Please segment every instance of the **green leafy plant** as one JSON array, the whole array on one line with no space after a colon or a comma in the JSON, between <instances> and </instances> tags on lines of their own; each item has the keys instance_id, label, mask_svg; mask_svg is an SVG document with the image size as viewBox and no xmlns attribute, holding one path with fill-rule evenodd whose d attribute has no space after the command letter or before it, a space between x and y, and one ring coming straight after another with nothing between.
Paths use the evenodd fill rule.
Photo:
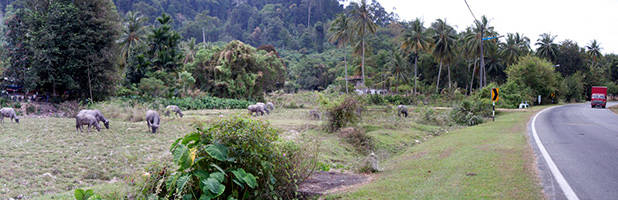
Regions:
<instances>
[{"instance_id":1,"label":"green leafy plant","mask_svg":"<svg viewBox=\"0 0 618 200\"><path fill-rule=\"evenodd\" d=\"M169 199L173 198L192 199L245 199L294 198L296 189L296 185L308 176L305 168L298 169L303 164L295 162L301 159L300 149L291 144L278 142L278 132L264 122L239 116L234 116L230 118L223 119L206 128L200 128L196 131L176 140L172 145L170 149L176 169L170 172L165 169L157 168L149 173L152 180L146 181L150 184L144 187L142 193L146 196L156 196Z\"/></svg>"},{"instance_id":2,"label":"green leafy plant","mask_svg":"<svg viewBox=\"0 0 618 200\"><path fill-rule=\"evenodd\" d=\"M74 193L74 196L76 200L100 200L102 199L99 195L95 194L93 190L91 189L86 190L80 189L76 189Z\"/></svg>"},{"instance_id":3,"label":"green leafy plant","mask_svg":"<svg viewBox=\"0 0 618 200\"><path fill-rule=\"evenodd\" d=\"M454 107L450 114L453 121L458 124L463 125L472 126L477 125L483 123L483 118L491 116L491 104L489 104L488 100L484 101L470 101L466 100Z\"/></svg>"},{"instance_id":4,"label":"green leafy plant","mask_svg":"<svg viewBox=\"0 0 618 200\"><path fill-rule=\"evenodd\" d=\"M340 98L332 100L326 100L324 99L320 100L325 108L327 117L328 117L327 126L328 131L334 132L350 124L354 124L360 121L361 114L364 107L361 101L351 95L346 97Z\"/></svg>"}]
</instances>

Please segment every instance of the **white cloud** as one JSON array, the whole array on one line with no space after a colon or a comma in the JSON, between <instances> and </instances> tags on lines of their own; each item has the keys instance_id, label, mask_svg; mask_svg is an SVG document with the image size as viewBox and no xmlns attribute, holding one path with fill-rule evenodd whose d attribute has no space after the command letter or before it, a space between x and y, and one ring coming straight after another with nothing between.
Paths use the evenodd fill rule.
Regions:
<instances>
[{"instance_id":1,"label":"white cloud","mask_svg":"<svg viewBox=\"0 0 618 200\"><path fill-rule=\"evenodd\" d=\"M487 16L492 26L501 34L519 32L530 38L533 47L540 33L551 33L558 36L556 43L568 38L576 41L580 47L586 46L591 40L596 39L600 42L603 53L618 53L618 27L616 23L618 19L618 1L606 0L523 0L514 1L493 0L467 0L478 19L483 15ZM378 0L386 10L394 10L403 20L412 20L418 17L424 19L426 27L437 18L446 18L447 22L460 31L473 24L473 19L463 0Z\"/></svg>"}]
</instances>

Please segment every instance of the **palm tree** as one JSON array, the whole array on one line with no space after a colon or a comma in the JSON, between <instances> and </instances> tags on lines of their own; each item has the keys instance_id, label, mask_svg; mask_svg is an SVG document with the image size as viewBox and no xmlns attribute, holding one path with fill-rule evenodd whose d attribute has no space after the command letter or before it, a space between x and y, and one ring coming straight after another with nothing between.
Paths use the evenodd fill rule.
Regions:
<instances>
[{"instance_id":1,"label":"palm tree","mask_svg":"<svg viewBox=\"0 0 618 200\"><path fill-rule=\"evenodd\" d=\"M594 67L596 63L598 58L602 57L600 44L598 43L596 39L592 41L591 42L587 47L586 45L587 53L593 60L592 66L593 65Z\"/></svg>"},{"instance_id":2,"label":"palm tree","mask_svg":"<svg viewBox=\"0 0 618 200\"><path fill-rule=\"evenodd\" d=\"M191 38L191 39L185 42L181 43L181 46L185 55L184 59L183 60L183 64L185 65L190 62L193 62L194 58L195 60L195 55L197 52L198 48L196 44L196 40L195 38Z\"/></svg>"},{"instance_id":3,"label":"palm tree","mask_svg":"<svg viewBox=\"0 0 618 200\"><path fill-rule=\"evenodd\" d=\"M353 15L355 19L354 28L355 26L355 31L356 35L361 41L360 45L362 49L361 56L362 83L365 84L365 51L366 41L365 43L367 33L375 34L377 27L373 19L372 13L369 11L369 7L366 0L361 0L360 5L352 5L357 8L353 10ZM357 3L352 3L355 4Z\"/></svg>"},{"instance_id":4,"label":"palm tree","mask_svg":"<svg viewBox=\"0 0 618 200\"><path fill-rule=\"evenodd\" d=\"M436 88L436 92L439 92L439 85L441 73L442 66L445 61L448 63L452 55L455 48L456 35L456 31L452 27L446 23L446 20L438 19L436 22L432 23L432 38L434 47L432 53L434 57L439 59L439 70ZM449 77L449 87L451 86L450 75L450 67L448 67Z\"/></svg>"},{"instance_id":5,"label":"palm tree","mask_svg":"<svg viewBox=\"0 0 618 200\"><path fill-rule=\"evenodd\" d=\"M550 60L550 61L554 61L556 58L558 50L558 45L554 43L554 41L557 36L549 34L550 33L544 33L540 35L540 37L535 44L539 46L537 49L537 53L536 51L537 56L546 58Z\"/></svg>"},{"instance_id":6,"label":"palm tree","mask_svg":"<svg viewBox=\"0 0 618 200\"><path fill-rule=\"evenodd\" d=\"M529 49L529 39L526 37L517 33L516 34L508 33L505 43L500 43L499 46L500 47L499 52L500 56L504 58L506 65L511 65L517 62L518 58L528 53Z\"/></svg>"},{"instance_id":7,"label":"palm tree","mask_svg":"<svg viewBox=\"0 0 618 200\"><path fill-rule=\"evenodd\" d=\"M486 16L483 15L480 21L475 21L476 31L478 33L479 37L478 36L480 43L479 41L480 67L480 75L479 73L480 88L484 87L487 84L486 77L485 59L483 47L483 38L489 36L495 36L498 34L492 34L494 35L490 34L496 32L493 32L493 28L488 25L489 22Z\"/></svg>"},{"instance_id":8,"label":"palm tree","mask_svg":"<svg viewBox=\"0 0 618 200\"><path fill-rule=\"evenodd\" d=\"M489 26L489 22L486 16L482 16L480 21L475 21L474 26L470 28L468 28L467 33L464 37L464 43L467 54L473 57L478 58L480 63L479 71L479 88L485 87L486 83L485 60L484 62L485 57L482 42L482 37L494 37L498 35L494 30L495 27ZM473 70L474 75L475 70Z\"/></svg>"},{"instance_id":9,"label":"palm tree","mask_svg":"<svg viewBox=\"0 0 618 200\"><path fill-rule=\"evenodd\" d=\"M145 28L143 24L144 20L143 16L138 12L129 11L126 15L126 20L123 28L122 33L117 41L122 47L122 52L121 50L123 62L126 63L127 59L131 54L131 50L136 46L144 41L146 33Z\"/></svg>"},{"instance_id":10,"label":"palm tree","mask_svg":"<svg viewBox=\"0 0 618 200\"><path fill-rule=\"evenodd\" d=\"M428 36L422 21L418 18L412 22L410 27L405 31L403 38L404 40L401 46L401 49L406 52L414 54L414 89L413 91L416 96L417 89L417 85L418 73L417 66L419 54L421 51L425 51L429 49L430 43L431 38Z\"/></svg>"},{"instance_id":11,"label":"palm tree","mask_svg":"<svg viewBox=\"0 0 618 200\"><path fill-rule=\"evenodd\" d=\"M465 32L461 38L463 44L462 45L462 51L465 52L466 57L472 61L472 65L473 65L471 77L470 82L469 90L470 94L473 87L474 80L474 76L476 73L477 68L477 64L480 60L479 57L480 45L480 41L477 37L477 35L474 31L472 27L468 27Z\"/></svg>"},{"instance_id":12,"label":"palm tree","mask_svg":"<svg viewBox=\"0 0 618 200\"><path fill-rule=\"evenodd\" d=\"M388 63L386 63L386 66L390 68L390 73L395 80L394 80L396 88L398 89L399 84L403 78L404 82L405 80L405 73L406 63L404 59L401 55L398 50L392 50L391 53L391 57Z\"/></svg>"},{"instance_id":13,"label":"palm tree","mask_svg":"<svg viewBox=\"0 0 618 200\"><path fill-rule=\"evenodd\" d=\"M349 18L344 14L339 14L335 20L332 23L328 31L334 34L329 38L329 42L336 43L338 47L343 47L344 51L344 55L345 77L345 81L346 93L348 93L348 75L347 54L346 50L347 48L347 44L350 40L352 36L351 27L350 28Z\"/></svg>"}]
</instances>

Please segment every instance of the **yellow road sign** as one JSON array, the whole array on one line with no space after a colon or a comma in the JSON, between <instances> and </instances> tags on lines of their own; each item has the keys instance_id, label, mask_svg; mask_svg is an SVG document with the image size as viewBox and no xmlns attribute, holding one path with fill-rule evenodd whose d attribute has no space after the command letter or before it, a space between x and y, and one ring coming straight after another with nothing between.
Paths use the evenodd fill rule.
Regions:
<instances>
[{"instance_id":1,"label":"yellow road sign","mask_svg":"<svg viewBox=\"0 0 618 200\"><path fill-rule=\"evenodd\" d=\"M492 88L492 100L493 102L497 102L499 99L499 88Z\"/></svg>"}]
</instances>

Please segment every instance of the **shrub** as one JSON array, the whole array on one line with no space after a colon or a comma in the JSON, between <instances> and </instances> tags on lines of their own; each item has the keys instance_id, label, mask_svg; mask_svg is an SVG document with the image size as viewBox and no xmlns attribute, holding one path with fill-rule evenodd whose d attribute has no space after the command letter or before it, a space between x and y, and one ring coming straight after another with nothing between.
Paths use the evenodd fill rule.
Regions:
<instances>
[{"instance_id":1,"label":"shrub","mask_svg":"<svg viewBox=\"0 0 618 200\"><path fill-rule=\"evenodd\" d=\"M134 96L139 95L139 92L135 84L131 84L131 85L127 87L123 86L119 86L116 91L116 95L119 96Z\"/></svg>"},{"instance_id":2,"label":"shrub","mask_svg":"<svg viewBox=\"0 0 618 200\"><path fill-rule=\"evenodd\" d=\"M348 126L349 124L353 124L357 123L360 119L363 106L361 102L357 98L350 96L345 97L337 99L331 102L325 103L321 103L325 106L326 114L328 119L326 128L331 132L335 132L341 128Z\"/></svg>"},{"instance_id":3,"label":"shrub","mask_svg":"<svg viewBox=\"0 0 618 200\"><path fill-rule=\"evenodd\" d=\"M26 114L30 114L37 113L37 109L36 105L32 104L27 104L26 107Z\"/></svg>"},{"instance_id":4,"label":"shrub","mask_svg":"<svg viewBox=\"0 0 618 200\"><path fill-rule=\"evenodd\" d=\"M560 85L559 78L560 80L560 74L554 71L553 64L540 58L533 56L526 56L521 58L517 64L509 66L505 71L508 76L507 82L511 82L522 88L530 88L531 92L527 94L534 96L541 95L543 99L549 99L551 94L557 92ZM549 101L541 101L544 103Z\"/></svg>"},{"instance_id":5,"label":"shrub","mask_svg":"<svg viewBox=\"0 0 618 200\"><path fill-rule=\"evenodd\" d=\"M391 104L398 105L411 105L415 104L416 101L414 97L412 96L393 95L389 95L384 97L387 102Z\"/></svg>"},{"instance_id":6,"label":"shrub","mask_svg":"<svg viewBox=\"0 0 618 200\"><path fill-rule=\"evenodd\" d=\"M563 79L561 85L561 91L560 93L563 98L568 102L577 102L581 101L585 99L584 92L584 77L582 73L578 72L574 74Z\"/></svg>"},{"instance_id":7,"label":"shrub","mask_svg":"<svg viewBox=\"0 0 618 200\"><path fill-rule=\"evenodd\" d=\"M203 97L192 98L194 97L176 98L165 98L155 99L154 101L164 107L168 105L176 105L185 110L211 109L246 109L250 105L254 104L255 102L245 100L229 99L207 96L201 96Z\"/></svg>"},{"instance_id":8,"label":"shrub","mask_svg":"<svg viewBox=\"0 0 618 200\"><path fill-rule=\"evenodd\" d=\"M367 102L374 105L381 105L385 104L385 98L381 95L375 94L371 94L373 95L367 95Z\"/></svg>"},{"instance_id":9,"label":"shrub","mask_svg":"<svg viewBox=\"0 0 618 200\"><path fill-rule=\"evenodd\" d=\"M368 135L362 130L350 127L351 128L345 128L340 130L340 137L353 146L359 152L363 154L368 154L372 151L374 150L375 144L375 143L372 137Z\"/></svg>"},{"instance_id":10,"label":"shrub","mask_svg":"<svg viewBox=\"0 0 618 200\"><path fill-rule=\"evenodd\" d=\"M503 108L517 108L520 103L527 101L531 104L535 101L534 92L529 88L522 85L517 84L512 81L510 81L502 85L498 85L493 82L482 89L474 93L474 101L482 101L487 102L491 104L491 92L492 88L500 88L499 100L496 104L496 107Z\"/></svg>"},{"instance_id":11,"label":"shrub","mask_svg":"<svg viewBox=\"0 0 618 200\"><path fill-rule=\"evenodd\" d=\"M176 140L170 148L177 169L167 175L164 168L162 173L159 168L159 173L166 176L157 176L150 183L157 183L159 186L142 191L145 196L154 194L159 197L167 198L198 199L261 199L288 198L296 193L297 184L307 177L307 170L299 169L303 165L293 161L301 160L306 158L295 144L278 142L278 132L264 122L238 116L234 116L219 121L207 128L200 128L196 131Z\"/></svg>"},{"instance_id":12,"label":"shrub","mask_svg":"<svg viewBox=\"0 0 618 200\"><path fill-rule=\"evenodd\" d=\"M6 107L8 106L10 101L3 97L0 97L0 107Z\"/></svg>"},{"instance_id":13,"label":"shrub","mask_svg":"<svg viewBox=\"0 0 618 200\"><path fill-rule=\"evenodd\" d=\"M102 199L99 195L95 194L93 190L91 189L86 190L80 189L76 189L74 193L74 196L76 200L100 200Z\"/></svg>"},{"instance_id":14,"label":"shrub","mask_svg":"<svg viewBox=\"0 0 618 200\"><path fill-rule=\"evenodd\" d=\"M453 121L458 124L463 125L472 126L477 125L483 123L483 117L487 117L491 116L492 108L490 104L486 101L471 101L465 100L458 105L454 107L450 114Z\"/></svg>"},{"instance_id":15,"label":"shrub","mask_svg":"<svg viewBox=\"0 0 618 200\"><path fill-rule=\"evenodd\" d=\"M139 84L139 88L143 96L161 97L165 95L168 89L168 88L163 81L154 77L150 77L152 78L142 78Z\"/></svg>"},{"instance_id":16,"label":"shrub","mask_svg":"<svg viewBox=\"0 0 618 200\"><path fill-rule=\"evenodd\" d=\"M439 125L439 126L446 125L450 124L449 117L445 114L443 112L437 111L430 107L426 106L419 106L419 108L415 110L420 114L421 117L419 119L420 121L428 124Z\"/></svg>"}]
</instances>

